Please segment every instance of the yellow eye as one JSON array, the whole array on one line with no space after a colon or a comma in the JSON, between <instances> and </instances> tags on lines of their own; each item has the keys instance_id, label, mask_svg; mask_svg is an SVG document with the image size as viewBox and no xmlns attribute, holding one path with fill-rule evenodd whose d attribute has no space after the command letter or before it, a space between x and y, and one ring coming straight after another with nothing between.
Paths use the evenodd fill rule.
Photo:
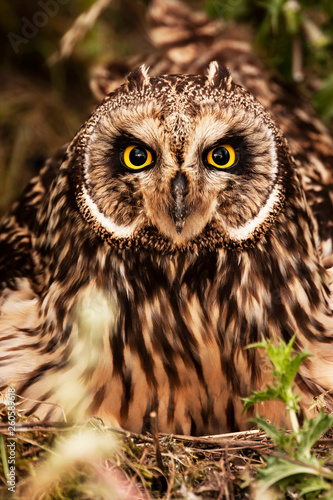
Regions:
<instances>
[{"instance_id":1,"label":"yellow eye","mask_svg":"<svg viewBox=\"0 0 333 500\"><path fill-rule=\"evenodd\" d=\"M208 152L207 157L207 162L211 165L217 168L221 169L225 169L230 167L235 164L236 158L236 154L234 148L230 145L225 145L217 146Z\"/></svg>"},{"instance_id":2,"label":"yellow eye","mask_svg":"<svg viewBox=\"0 0 333 500\"><path fill-rule=\"evenodd\" d=\"M140 170L148 166L152 163L152 153L142 146L130 145L124 150L122 158L124 165L130 169L135 170Z\"/></svg>"}]
</instances>

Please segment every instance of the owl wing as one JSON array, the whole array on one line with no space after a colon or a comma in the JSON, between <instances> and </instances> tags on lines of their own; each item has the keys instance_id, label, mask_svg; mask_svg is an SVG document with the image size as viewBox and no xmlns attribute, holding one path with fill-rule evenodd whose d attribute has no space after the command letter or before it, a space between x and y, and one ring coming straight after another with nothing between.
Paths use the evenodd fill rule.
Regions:
<instances>
[{"instance_id":1,"label":"owl wing","mask_svg":"<svg viewBox=\"0 0 333 500\"><path fill-rule=\"evenodd\" d=\"M40 214L40 206L48 195L53 180L57 175L65 151L63 147L53 157L48 160L38 176L32 179L26 188L21 197L13 206L10 212L0 223L0 339L1 343L0 360L0 391L4 390L9 384L21 381L40 363L40 352L33 346L36 341L34 333L38 328L40 321L40 291L44 284L43 263L39 254L36 250L37 235L44 229L38 225ZM9 361L14 357L15 363Z\"/></svg>"},{"instance_id":2,"label":"owl wing","mask_svg":"<svg viewBox=\"0 0 333 500\"><path fill-rule=\"evenodd\" d=\"M13 206L10 212L0 223L0 274L1 278L0 291L4 293L6 289L14 291L21 287L19 284L22 280L28 280L31 291L38 290L39 285L37 279L40 263L34 250L34 243L36 239L36 222L40 205L47 194L50 186L53 180L56 176L65 153L65 147L59 150L55 155L48 160L38 176L34 177L27 186L20 198Z\"/></svg>"}]
</instances>

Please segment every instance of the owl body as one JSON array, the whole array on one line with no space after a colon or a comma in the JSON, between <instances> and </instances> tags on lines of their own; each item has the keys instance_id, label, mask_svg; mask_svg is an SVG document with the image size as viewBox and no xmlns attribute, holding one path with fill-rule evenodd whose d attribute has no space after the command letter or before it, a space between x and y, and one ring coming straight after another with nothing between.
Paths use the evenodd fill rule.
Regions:
<instances>
[{"instance_id":1,"label":"owl body","mask_svg":"<svg viewBox=\"0 0 333 500\"><path fill-rule=\"evenodd\" d=\"M302 399L302 408L307 414L312 398L333 388L333 329L328 274L323 265L318 224L306 198L299 173L284 136L269 113L253 96L233 82L226 68L212 62L206 75L178 75L149 77L145 66L132 71L126 83L107 96L79 131L69 146L46 164L2 223L0 358L1 390L13 384L22 400L23 411L48 419L99 416L106 422L139 432L149 430L151 410L157 412L160 431L187 434L213 433L246 429L250 413L242 414L242 399L271 379L266 358L261 351L245 347L264 338L289 341L296 332L296 349L306 349L314 355L304 363L295 382ZM284 408L271 401L260 406L259 413L283 425Z\"/></svg>"}]
</instances>

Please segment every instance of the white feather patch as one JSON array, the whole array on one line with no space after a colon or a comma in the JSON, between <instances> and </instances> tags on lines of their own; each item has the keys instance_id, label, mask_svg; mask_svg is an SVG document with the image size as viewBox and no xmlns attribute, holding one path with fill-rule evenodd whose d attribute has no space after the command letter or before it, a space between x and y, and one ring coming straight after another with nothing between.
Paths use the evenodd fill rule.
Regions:
<instances>
[{"instance_id":1,"label":"white feather patch","mask_svg":"<svg viewBox=\"0 0 333 500\"><path fill-rule=\"evenodd\" d=\"M266 204L261 208L259 212L255 218L247 222L244 226L240 226L235 228L229 227L227 229L229 233L231 239L241 241L245 240L251 236L254 232L269 216L272 212L275 206L278 204L280 196L280 187L277 183L272 191L268 199Z\"/></svg>"},{"instance_id":2,"label":"white feather patch","mask_svg":"<svg viewBox=\"0 0 333 500\"><path fill-rule=\"evenodd\" d=\"M148 65L144 64L143 63L140 67L142 74L144 78L144 83L145 85L149 85L150 81L149 75L149 71L150 67Z\"/></svg>"},{"instance_id":3,"label":"white feather patch","mask_svg":"<svg viewBox=\"0 0 333 500\"><path fill-rule=\"evenodd\" d=\"M207 78L210 84L214 79L214 78L218 71L219 67L219 65L217 61L214 61L210 62L207 73Z\"/></svg>"},{"instance_id":4,"label":"white feather patch","mask_svg":"<svg viewBox=\"0 0 333 500\"><path fill-rule=\"evenodd\" d=\"M118 225L104 215L100 210L89 194L85 184L89 185L90 181L89 171L88 170L90 162L89 161L89 149L90 145L94 140L97 132L92 132L90 136L85 155L84 170L84 182L82 185L82 192L85 203L94 219L107 231L117 237L122 238L131 237L137 225L136 222L128 226L122 225Z\"/></svg>"},{"instance_id":5,"label":"white feather patch","mask_svg":"<svg viewBox=\"0 0 333 500\"><path fill-rule=\"evenodd\" d=\"M279 203L281 186L277 183L274 187L269 196L265 205L260 210L257 216L247 222L243 226L233 227L226 226L231 239L241 241L248 239L260 225L264 223L265 221L273 211L274 207ZM273 137L273 133L270 129L266 129L272 142L270 150L271 170L271 174L276 178L278 171L278 161L276 147Z\"/></svg>"},{"instance_id":6,"label":"white feather patch","mask_svg":"<svg viewBox=\"0 0 333 500\"><path fill-rule=\"evenodd\" d=\"M86 187L82 184L82 191L85 202L91 214L101 226L105 229L110 233L117 237L123 238L132 236L137 226L136 222L128 226L118 225L104 215L99 209L88 193Z\"/></svg>"}]
</instances>

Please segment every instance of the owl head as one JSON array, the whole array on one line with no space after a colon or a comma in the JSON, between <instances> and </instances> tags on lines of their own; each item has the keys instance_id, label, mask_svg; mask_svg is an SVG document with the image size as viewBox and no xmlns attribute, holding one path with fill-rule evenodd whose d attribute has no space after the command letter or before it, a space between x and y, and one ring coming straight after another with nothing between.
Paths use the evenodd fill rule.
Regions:
<instances>
[{"instance_id":1,"label":"owl head","mask_svg":"<svg viewBox=\"0 0 333 500\"><path fill-rule=\"evenodd\" d=\"M146 66L137 67L129 76L126 83L105 98L79 132L69 147L71 162L71 174L80 211L93 230L105 240L119 248L144 247L164 252L183 251L198 248L241 247L252 244L269 229L281 210L285 197L285 187L290 159L282 135L269 114L253 96L233 82L227 69L212 61L206 75L173 75L149 77Z\"/></svg>"}]
</instances>

